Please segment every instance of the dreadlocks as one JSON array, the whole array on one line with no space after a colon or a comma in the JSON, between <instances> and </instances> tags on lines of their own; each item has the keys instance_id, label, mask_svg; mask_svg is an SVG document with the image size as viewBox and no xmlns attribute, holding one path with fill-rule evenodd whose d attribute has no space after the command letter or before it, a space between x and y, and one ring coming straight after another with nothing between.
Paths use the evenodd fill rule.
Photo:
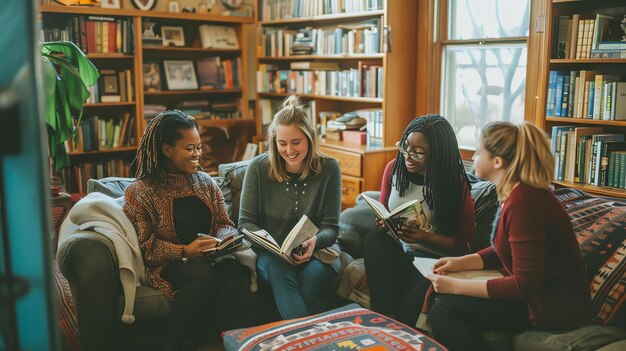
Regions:
<instances>
[{"instance_id":1,"label":"dreadlocks","mask_svg":"<svg viewBox=\"0 0 626 351\"><path fill-rule=\"evenodd\" d=\"M149 122L141 139L137 154L131 166L131 169L136 168L135 175L136 179L155 178L166 168L166 158L161 148L163 144L173 145L182 137L180 130L196 128L194 118L178 110L169 110L161 113L151 120Z\"/></svg>"},{"instance_id":2,"label":"dreadlocks","mask_svg":"<svg viewBox=\"0 0 626 351\"><path fill-rule=\"evenodd\" d=\"M413 119L406 128L399 143L404 146L410 133L419 132L424 134L429 144L429 149L424 181L423 195L426 202L432 210L434 216L433 221L438 231L447 234L451 234L457 229L459 216L464 202L469 182L461 159L455 134L450 124L441 115L427 115ZM402 153L398 152L392 172L395 177L395 186L402 197L409 186L410 174L405 165L405 159Z\"/></svg>"}]
</instances>

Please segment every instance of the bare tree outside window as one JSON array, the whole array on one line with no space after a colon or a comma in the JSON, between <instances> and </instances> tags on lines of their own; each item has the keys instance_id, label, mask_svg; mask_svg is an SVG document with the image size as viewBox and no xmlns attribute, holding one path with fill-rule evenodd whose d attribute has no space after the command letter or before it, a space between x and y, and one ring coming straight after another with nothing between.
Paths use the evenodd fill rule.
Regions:
<instances>
[{"instance_id":1,"label":"bare tree outside window","mask_svg":"<svg viewBox=\"0 0 626 351\"><path fill-rule=\"evenodd\" d=\"M527 58L527 42L530 13L529 1L493 0L448 0L448 39L443 41L443 57L442 112L454 127L460 147L475 148L481 128L487 123L498 120L517 122L524 120L524 99Z\"/></svg>"}]
</instances>

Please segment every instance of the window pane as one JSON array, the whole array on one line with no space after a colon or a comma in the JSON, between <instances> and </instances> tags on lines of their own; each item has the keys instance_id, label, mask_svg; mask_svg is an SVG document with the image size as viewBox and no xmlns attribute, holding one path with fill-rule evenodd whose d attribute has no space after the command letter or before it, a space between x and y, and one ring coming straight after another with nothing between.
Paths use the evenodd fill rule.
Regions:
<instances>
[{"instance_id":1,"label":"window pane","mask_svg":"<svg viewBox=\"0 0 626 351\"><path fill-rule=\"evenodd\" d=\"M455 40L489 38L500 38L528 36L529 30L529 0L449 0L449 39Z\"/></svg>"},{"instance_id":2,"label":"window pane","mask_svg":"<svg viewBox=\"0 0 626 351\"><path fill-rule=\"evenodd\" d=\"M477 145L477 141L480 131L485 124L498 120L516 123L523 120L527 49L525 44L510 44L512 45L486 46L447 46L444 52L444 71L442 97L442 108L443 114L450 122L455 130L460 146L473 148Z\"/></svg>"}]
</instances>

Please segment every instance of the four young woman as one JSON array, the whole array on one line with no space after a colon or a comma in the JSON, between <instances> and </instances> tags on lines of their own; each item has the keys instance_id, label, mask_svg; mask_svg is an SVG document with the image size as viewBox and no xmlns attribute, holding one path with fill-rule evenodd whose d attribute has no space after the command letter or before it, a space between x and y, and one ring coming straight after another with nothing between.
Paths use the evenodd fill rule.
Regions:
<instances>
[{"instance_id":1,"label":"four young woman","mask_svg":"<svg viewBox=\"0 0 626 351\"><path fill-rule=\"evenodd\" d=\"M365 262L373 309L414 326L430 283L438 294L429 314L435 338L451 349L486 349L480 330L518 331L534 326L554 329L578 326L587 320L590 304L583 264L568 216L548 189L553 172L553 162L547 139L539 129L529 124L492 123L485 128L475 158L476 175L495 182L502 203L493 237L493 246L473 254L476 231L473 202L454 133L449 123L441 116L429 115L414 119L407 127L398 145L398 155L385 167L381 189L381 202L391 210L412 199L418 199L432 227L429 231L404 225L398 233L403 242L398 242L381 230L366 235ZM234 260L225 260L218 264L201 259L202 251L216 246L215 240L238 232L226 215L220 190L208 175L200 171L201 143L193 119L179 111L167 111L150 121L141 142L136 161L138 181L126 190L125 212L135 224L146 268L147 283L160 289L174 302L166 334L167 347L176 348L192 337L209 314L197 312L207 311L235 296L235 281L245 281L249 272ZM341 205L341 172L337 161L321 154L310 118L295 97L288 98L268 128L268 152L253 158L247 169L242 190L239 229L267 230L280 245L294 225L304 214L320 229L315 236L304 242L302 252L291 255L296 264L292 265L262 249L257 249L257 270L262 282L271 286L280 315L285 319L302 317L325 310L324 298L334 291L340 264L339 259L326 264L314 256L314 251L334 245L338 232L338 221ZM445 272L500 267L507 273L504 278L487 281L465 281L447 277ZM435 265L433 274L423 277L412 266L414 256L442 258Z\"/></svg>"}]
</instances>

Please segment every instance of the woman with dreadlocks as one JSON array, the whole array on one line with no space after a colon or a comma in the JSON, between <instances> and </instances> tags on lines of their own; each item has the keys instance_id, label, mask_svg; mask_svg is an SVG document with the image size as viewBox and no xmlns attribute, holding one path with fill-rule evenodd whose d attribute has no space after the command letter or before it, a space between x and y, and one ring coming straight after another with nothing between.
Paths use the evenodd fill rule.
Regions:
<instances>
[{"instance_id":1,"label":"woman with dreadlocks","mask_svg":"<svg viewBox=\"0 0 626 351\"><path fill-rule=\"evenodd\" d=\"M392 210L411 200L418 199L432 227L428 232L416 227L404 225L397 233L403 242L399 243L384 231L384 222L376 220L380 230L367 234L364 256L369 288L371 292L371 306L373 310L391 316L409 325L415 325L430 281L417 272L412 264L413 256L436 258L451 255L461 255L471 252L476 233L474 207L470 192L470 188L460 155L454 131L446 119L438 115L426 115L415 119L407 126L398 144L398 156L386 165L381 186L380 202Z\"/></svg>"},{"instance_id":2,"label":"woman with dreadlocks","mask_svg":"<svg viewBox=\"0 0 626 351\"><path fill-rule=\"evenodd\" d=\"M153 118L148 124L142 137L134 164L137 181L126 189L124 211L135 226L144 260L147 283L164 292L169 299L173 300L171 313L164 337L164 350L177 350L197 335L207 334L199 332L206 323L216 323L216 304L236 305L236 300L229 304L225 299L232 299L233 292L249 273L244 266L233 260L223 260L218 264L205 260L193 260L203 257L203 251L215 247L217 238L224 238L237 232L224 209L224 200L220 190L209 175L201 171L200 163L202 152L201 140L193 118L180 111L166 111ZM208 233L200 237L198 233Z\"/></svg>"}]
</instances>

